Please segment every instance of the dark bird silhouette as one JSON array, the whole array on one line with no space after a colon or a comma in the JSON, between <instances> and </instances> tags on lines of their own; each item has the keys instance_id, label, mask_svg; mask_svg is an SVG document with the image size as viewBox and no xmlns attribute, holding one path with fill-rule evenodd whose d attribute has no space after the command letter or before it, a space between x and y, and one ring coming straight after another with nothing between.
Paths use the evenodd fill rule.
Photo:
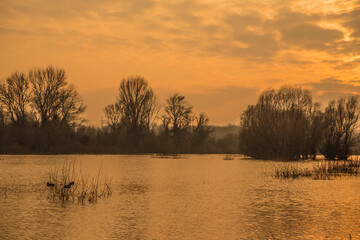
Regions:
<instances>
[{"instance_id":1,"label":"dark bird silhouette","mask_svg":"<svg viewBox=\"0 0 360 240\"><path fill-rule=\"evenodd\" d=\"M75 184L74 183L73 181L68 184L63 186L65 187L63 188L71 188L71 186Z\"/></svg>"},{"instance_id":2,"label":"dark bird silhouette","mask_svg":"<svg viewBox=\"0 0 360 240\"><path fill-rule=\"evenodd\" d=\"M53 183L47 182L47 187L54 187L56 185Z\"/></svg>"}]
</instances>

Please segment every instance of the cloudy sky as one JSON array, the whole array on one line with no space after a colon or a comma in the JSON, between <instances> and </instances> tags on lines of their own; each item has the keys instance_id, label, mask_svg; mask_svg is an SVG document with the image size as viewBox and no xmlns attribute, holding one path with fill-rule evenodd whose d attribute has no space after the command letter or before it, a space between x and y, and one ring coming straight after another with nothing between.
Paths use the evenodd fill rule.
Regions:
<instances>
[{"instance_id":1,"label":"cloudy sky","mask_svg":"<svg viewBox=\"0 0 360 240\"><path fill-rule=\"evenodd\" d=\"M276 88L282 85L293 85L311 89L315 98L325 102L340 95L360 93L360 0L346 0L182 0L97 0L0 0L0 79L4 79L16 70L25 71L34 67L44 67L50 64L66 69L69 82L74 83L88 106L87 116L90 124L99 125L103 115L102 110L104 106L115 101L120 80L131 75L141 75L147 79L162 103L166 97L175 92L185 95L197 113L204 112L208 114L213 124L238 123L240 115L247 105L255 103L260 92L269 88Z\"/></svg>"}]
</instances>

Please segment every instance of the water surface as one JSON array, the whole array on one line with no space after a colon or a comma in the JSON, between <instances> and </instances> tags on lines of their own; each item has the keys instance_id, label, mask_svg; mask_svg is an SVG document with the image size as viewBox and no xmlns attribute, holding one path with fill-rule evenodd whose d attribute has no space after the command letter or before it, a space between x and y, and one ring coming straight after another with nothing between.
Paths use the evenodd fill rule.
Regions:
<instances>
[{"instance_id":1,"label":"water surface","mask_svg":"<svg viewBox=\"0 0 360 240\"><path fill-rule=\"evenodd\" d=\"M317 180L307 179L287 180L277 179L273 177L275 167L287 163L252 160L237 157L233 160L225 161L222 155L189 155L181 159L159 159L144 155L131 156L121 155L90 155L14 156L0 155L0 239L273 239L346 239L350 237L360 240L360 177L343 177L332 180ZM107 199L101 199L95 204L82 204L76 203L64 204L48 201L46 184L50 170L61 166L65 160L75 160L82 171L91 175L96 175L101 164L101 172L112 179L113 195ZM310 162L298 163L306 167L314 163Z\"/></svg>"}]
</instances>

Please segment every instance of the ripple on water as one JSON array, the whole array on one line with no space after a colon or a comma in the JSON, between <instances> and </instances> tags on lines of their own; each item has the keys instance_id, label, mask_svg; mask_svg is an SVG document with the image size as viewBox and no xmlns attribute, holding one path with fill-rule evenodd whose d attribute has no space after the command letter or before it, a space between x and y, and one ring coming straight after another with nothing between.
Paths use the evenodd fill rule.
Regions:
<instances>
[{"instance_id":1,"label":"ripple on water","mask_svg":"<svg viewBox=\"0 0 360 240\"><path fill-rule=\"evenodd\" d=\"M224 161L222 155L190 155L182 159L158 159L147 156L89 155L68 155L66 156L1 156L0 187L0 239L252 239L267 239L271 238L290 239L317 239L327 237L331 239L346 239L351 235L353 239L360 238L360 230L358 218L360 214L360 179L355 177L345 177L332 180L323 180L301 179L286 181L272 177L276 165L282 164L269 161L256 161L236 158L231 161ZM81 163L82 171L95 176L102 162L102 172L112 179L113 195L107 199L102 199L96 204L61 204L48 201L46 184L48 171L54 167L62 165L63 161L74 159Z\"/></svg>"}]
</instances>

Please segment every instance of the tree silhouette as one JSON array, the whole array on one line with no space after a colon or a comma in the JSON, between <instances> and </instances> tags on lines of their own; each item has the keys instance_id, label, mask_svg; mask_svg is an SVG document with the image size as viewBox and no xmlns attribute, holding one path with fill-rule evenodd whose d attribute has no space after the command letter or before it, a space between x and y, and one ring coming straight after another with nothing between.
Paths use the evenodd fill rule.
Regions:
<instances>
[{"instance_id":1,"label":"tree silhouette","mask_svg":"<svg viewBox=\"0 0 360 240\"><path fill-rule=\"evenodd\" d=\"M355 132L359 118L359 96L340 97L336 102L334 101L330 102L325 110L323 127L324 131L323 142L321 146L321 151L327 159L333 159L346 160L351 153L351 150L358 141Z\"/></svg>"},{"instance_id":2,"label":"tree silhouette","mask_svg":"<svg viewBox=\"0 0 360 240\"><path fill-rule=\"evenodd\" d=\"M210 136L213 130L212 129L210 125L210 121L208 117L207 117L205 113L200 113L198 117L195 118L195 123L192 134L192 148L194 152L201 153L205 152L206 148L208 144L207 142L210 138Z\"/></svg>"},{"instance_id":3,"label":"tree silhouette","mask_svg":"<svg viewBox=\"0 0 360 240\"><path fill-rule=\"evenodd\" d=\"M272 90L266 91L261 94L256 105L251 105L243 112L241 120L240 145L243 152L255 158L264 158L299 159L300 157L307 158L309 154L313 153L314 146L309 146L309 139L315 126L311 127L313 123L315 106L312 102L312 98L310 92L304 89L288 87L281 87L278 91ZM317 144L317 139L313 139L313 144Z\"/></svg>"},{"instance_id":4,"label":"tree silhouette","mask_svg":"<svg viewBox=\"0 0 360 240\"><path fill-rule=\"evenodd\" d=\"M104 112L110 126L117 128L121 126L124 126L126 130L128 143L133 147L138 146L140 139L149 132L158 112L158 103L155 94L144 78L139 76L132 76L121 81L116 103L105 107Z\"/></svg>"},{"instance_id":5,"label":"tree silhouette","mask_svg":"<svg viewBox=\"0 0 360 240\"><path fill-rule=\"evenodd\" d=\"M2 83L0 83L0 101L4 106L13 124L18 125L24 125L28 121L29 115L29 106L31 98L30 93L31 95L30 89L29 80L27 76L23 73L15 72Z\"/></svg>"},{"instance_id":6,"label":"tree silhouette","mask_svg":"<svg viewBox=\"0 0 360 240\"><path fill-rule=\"evenodd\" d=\"M184 139L189 130L188 128L193 120L192 111L193 107L189 105L189 103L185 100L185 96L182 96L176 93L166 99L165 112L162 117L163 125L166 129L164 130L171 134L171 137L174 139L175 145L181 148L181 144L184 143Z\"/></svg>"},{"instance_id":7,"label":"tree silhouette","mask_svg":"<svg viewBox=\"0 0 360 240\"><path fill-rule=\"evenodd\" d=\"M115 103L116 104L111 104L107 105L104 109L105 116L107 120L108 124L111 128L113 130L120 128L121 124L122 117L121 112L119 105Z\"/></svg>"},{"instance_id":8,"label":"tree silhouette","mask_svg":"<svg viewBox=\"0 0 360 240\"><path fill-rule=\"evenodd\" d=\"M68 83L66 74L64 69L59 69L49 66L43 69L34 69L29 71L29 77L32 87L32 104L35 110L41 126L45 126L48 122L57 122L66 125L76 125L82 123L83 120L80 115L85 111L86 107L83 102L74 85Z\"/></svg>"}]
</instances>

